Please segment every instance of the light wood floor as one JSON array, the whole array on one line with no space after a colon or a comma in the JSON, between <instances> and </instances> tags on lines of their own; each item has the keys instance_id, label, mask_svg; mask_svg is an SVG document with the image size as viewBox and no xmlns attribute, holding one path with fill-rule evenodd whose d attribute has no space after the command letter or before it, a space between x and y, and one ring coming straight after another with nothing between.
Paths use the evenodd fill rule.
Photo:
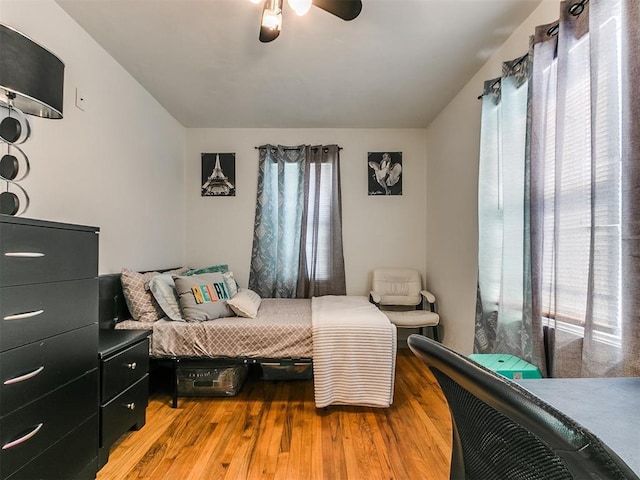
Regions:
<instances>
[{"instance_id":1,"label":"light wood floor","mask_svg":"<svg viewBox=\"0 0 640 480\"><path fill-rule=\"evenodd\" d=\"M398 355L394 403L391 408L335 407L319 410L314 407L312 381L263 381L252 377L236 397L179 398L179 408L172 410L168 393L153 394L148 408L146 426L123 436L111 451L109 461L98 474L98 480L146 479L153 480L281 479L294 480L320 479L335 480L413 479L448 480L451 430L450 416L442 393L428 370L408 349L400 349Z\"/></svg>"}]
</instances>

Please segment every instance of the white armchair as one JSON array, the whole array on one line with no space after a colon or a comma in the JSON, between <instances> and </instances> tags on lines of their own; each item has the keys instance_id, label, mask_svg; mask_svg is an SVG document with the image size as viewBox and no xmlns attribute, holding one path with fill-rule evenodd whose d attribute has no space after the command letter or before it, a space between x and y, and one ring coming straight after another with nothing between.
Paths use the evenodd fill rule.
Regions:
<instances>
[{"instance_id":1,"label":"white armchair","mask_svg":"<svg viewBox=\"0 0 640 480\"><path fill-rule=\"evenodd\" d=\"M427 327L431 327L434 340L439 341L438 329L439 315L436 310L436 298L431 292L422 289L422 283L420 274L416 269L402 268L378 268L373 270L372 281L372 289L370 293L370 301L376 305L398 328L420 328L420 333L424 335Z\"/></svg>"}]
</instances>

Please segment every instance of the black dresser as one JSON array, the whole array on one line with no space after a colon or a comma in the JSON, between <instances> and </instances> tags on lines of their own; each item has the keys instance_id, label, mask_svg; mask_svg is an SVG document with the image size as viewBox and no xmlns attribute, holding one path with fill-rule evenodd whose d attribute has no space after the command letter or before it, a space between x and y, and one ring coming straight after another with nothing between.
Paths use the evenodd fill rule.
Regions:
<instances>
[{"instance_id":1,"label":"black dresser","mask_svg":"<svg viewBox=\"0 0 640 480\"><path fill-rule=\"evenodd\" d=\"M0 215L0 479L94 479L97 471L99 383L98 358L98 228L27 219Z\"/></svg>"}]
</instances>

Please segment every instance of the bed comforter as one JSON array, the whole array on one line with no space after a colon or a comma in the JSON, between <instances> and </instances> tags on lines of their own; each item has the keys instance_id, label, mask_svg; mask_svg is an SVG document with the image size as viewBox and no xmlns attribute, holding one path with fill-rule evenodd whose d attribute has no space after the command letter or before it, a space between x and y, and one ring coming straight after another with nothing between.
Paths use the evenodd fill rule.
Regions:
<instances>
[{"instance_id":1,"label":"bed comforter","mask_svg":"<svg viewBox=\"0 0 640 480\"><path fill-rule=\"evenodd\" d=\"M236 317L226 317L204 322L181 322L164 320L148 323L131 320L119 323L115 328L136 329L144 328L153 330L150 348L150 355L155 358L172 357L228 357L277 359L282 358L312 358L311 299L263 299L256 319Z\"/></svg>"},{"instance_id":2,"label":"bed comforter","mask_svg":"<svg viewBox=\"0 0 640 480\"><path fill-rule=\"evenodd\" d=\"M312 298L314 385L316 407L320 408L330 405L354 405L378 407L389 407L393 401L396 354L396 328L383 313L368 301L366 297L348 296L325 296Z\"/></svg>"}]
</instances>

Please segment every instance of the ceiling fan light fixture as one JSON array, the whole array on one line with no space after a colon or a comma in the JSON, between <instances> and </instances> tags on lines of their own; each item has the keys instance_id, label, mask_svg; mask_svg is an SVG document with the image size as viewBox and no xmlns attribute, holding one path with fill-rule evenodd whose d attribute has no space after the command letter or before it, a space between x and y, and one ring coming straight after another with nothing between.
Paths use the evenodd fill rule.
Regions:
<instances>
[{"instance_id":1,"label":"ceiling fan light fixture","mask_svg":"<svg viewBox=\"0 0 640 480\"><path fill-rule=\"evenodd\" d=\"M282 24L282 0L266 0L265 9L264 7L261 24L263 27L273 31L280 31Z\"/></svg>"},{"instance_id":2,"label":"ceiling fan light fixture","mask_svg":"<svg viewBox=\"0 0 640 480\"><path fill-rule=\"evenodd\" d=\"M289 6L295 11L298 16L302 16L306 14L310 9L312 5L312 0L288 0Z\"/></svg>"}]
</instances>

